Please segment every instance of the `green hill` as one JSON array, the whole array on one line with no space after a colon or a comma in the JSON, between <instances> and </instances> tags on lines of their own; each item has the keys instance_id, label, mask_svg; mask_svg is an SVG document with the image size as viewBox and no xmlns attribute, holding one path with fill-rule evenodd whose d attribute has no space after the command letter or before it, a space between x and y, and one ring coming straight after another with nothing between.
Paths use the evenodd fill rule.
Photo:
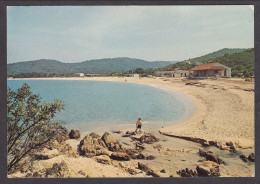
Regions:
<instances>
[{"instance_id":1,"label":"green hill","mask_svg":"<svg viewBox=\"0 0 260 184\"><path fill-rule=\"evenodd\" d=\"M196 62L205 63L220 63L227 66L231 67L232 74L230 74L234 77L249 77L253 75L254 75L254 49L252 48L250 49L223 49L219 51L208 54L204 56L192 59L190 59L188 63L188 61L185 61L179 62L165 67L161 70L173 70L177 68L185 70L190 69L194 67ZM218 55L222 55L217 57L214 57Z\"/></svg>"},{"instance_id":2,"label":"green hill","mask_svg":"<svg viewBox=\"0 0 260 184\"><path fill-rule=\"evenodd\" d=\"M74 73L102 73L117 72L133 70L137 68L141 68L145 69L152 68L161 68L173 63L169 61L162 61L150 62L143 60L123 57L121 58L101 59L95 60L91 60L78 63L63 63L59 61L53 60L48 60L44 59L32 61L28 61L9 64L7 66L7 72L8 76L21 77L25 75L31 74L30 77L34 77L36 75L42 74L43 77L47 74L55 74L70 75ZM48 77L52 75L47 75Z\"/></svg>"},{"instance_id":3,"label":"green hill","mask_svg":"<svg viewBox=\"0 0 260 184\"><path fill-rule=\"evenodd\" d=\"M176 68L185 69L183 70L189 69L193 67L197 64L203 63L211 59L212 59L223 56L226 54L230 54L242 52L246 50L247 49L232 48L234 49L225 48L220 50L198 57L183 61L164 67L163 70L172 70Z\"/></svg>"},{"instance_id":4,"label":"green hill","mask_svg":"<svg viewBox=\"0 0 260 184\"><path fill-rule=\"evenodd\" d=\"M249 49L243 52L231 54L225 54L224 56L212 59L206 62L211 63L216 63L214 62L220 63L224 65L228 66L232 68L232 76L243 77L249 77L254 75L254 49L252 48L253 49Z\"/></svg>"}]
</instances>

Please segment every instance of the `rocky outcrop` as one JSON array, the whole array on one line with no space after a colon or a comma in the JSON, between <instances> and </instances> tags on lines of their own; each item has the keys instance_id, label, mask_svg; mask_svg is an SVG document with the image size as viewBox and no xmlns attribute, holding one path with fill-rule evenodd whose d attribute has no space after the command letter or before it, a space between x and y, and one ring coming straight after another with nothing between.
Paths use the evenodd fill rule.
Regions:
<instances>
[{"instance_id":1,"label":"rocky outcrop","mask_svg":"<svg viewBox=\"0 0 260 184\"><path fill-rule=\"evenodd\" d=\"M143 143L147 143L148 144L159 141L159 139L154 136L155 135L148 133L146 133L140 137L140 142Z\"/></svg>"},{"instance_id":2,"label":"rocky outcrop","mask_svg":"<svg viewBox=\"0 0 260 184\"><path fill-rule=\"evenodd\" d=\"M138 163L138 169L142 170L143 171L148 175L152 175L154 177L161 177L160 174L159 174L155 171L146 165L139 162Z\"/></svg>"},{"instance_id":3,"label":"rocky outcrop","mask_svg":"<svg viewBox=\"0 0 260 184\"><path fill-rule=\"evenodd\" d=\"M198 173L195 171L191 170L187 168L185 169L183 169L176 172L176 173L182 177L198 177Z\"/></svg>"},{"instance_id":4,"label":"rocky outcrop","mask_svg":"<svg viewBox=\"0 0 260 184\"><path fill-rule=\"evenodd\" d=\"M210 151L206 151L202 148L200 148L199 151L199 155L205 157L206 159L207 160L215 162L218 164L223 164L224 162L224 161L220 159L217 155Z\"/></svg>"},{"instance_id":5,"label":"rocky outcrop","mask_svg":"<svg viewBox=\"0 0 260 184\"><path fill-rule=\"evenodd\" d=\"M76 139L80 138L80 131L78 130L71 129L71 132L69 134L69 138L72 139Z\"/></svg>"},{"instance_id":6,"label":"rocky outcrop","mask_svg":"<svg viewBox=\"0 0 260 184\"><path fill-rule=\"evenodd\" d=\"M130 160L130 156L126 153L120 152L113 152L110 157L111 157L111 159L122 161L129 161Z\"/></svg>"},{"instance_id":7,"label":"rocky outcrop","mask_svg":"<svg viewBox=\"0 0 260 184\"><path fill-rule=\"evenodd\" d=\"M100 155L104 155L108 154L108 151L106 149L106 145L103 141L102 139L98 138L94 138L88 135L81 140L79 146L79 150L81 154L87 157L97 156Z\"/></svg>"},{"instance_id":8,"label":"rocky outcrop","mask_svg":"<svg viewBox=\"0 0 260 184\"><path fill-rule=\"evenodd\" d=\"M206 161L202 163L196 167L196 170L198 174L198 176L211 177L213 177L220 176L219 169L219 165L217 163L210 161Z\"/></svg>"}]
</instances>

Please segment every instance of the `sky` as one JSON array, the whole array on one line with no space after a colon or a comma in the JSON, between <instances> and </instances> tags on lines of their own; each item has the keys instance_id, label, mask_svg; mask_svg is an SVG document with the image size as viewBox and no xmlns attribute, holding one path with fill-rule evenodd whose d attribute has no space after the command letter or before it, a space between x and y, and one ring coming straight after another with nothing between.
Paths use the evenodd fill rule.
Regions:
<instances>
[{"instance_id":1,"label":"sky","mask_svg":"<svg viewBox=\"0 0 260 184\"><path fill-rule=\"evenodd\" d=\"M67 63L80 62L93 59L124 57L143 59L149 61L181 61L200 56L225 48L254 48L254 7L246 5L225 5L219 6L213 5L211 6L11 6L7 7L7 63L11 63L25 61L41 59L52 59Z\"/></svg>"}]
</instances>

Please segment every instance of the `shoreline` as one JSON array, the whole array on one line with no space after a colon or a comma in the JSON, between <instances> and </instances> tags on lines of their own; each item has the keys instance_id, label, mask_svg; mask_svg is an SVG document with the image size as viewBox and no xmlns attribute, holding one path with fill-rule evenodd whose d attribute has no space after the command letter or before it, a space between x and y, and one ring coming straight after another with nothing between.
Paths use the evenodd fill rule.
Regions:
<instances>
[{"instance_id":1,"label":"shoreline","mask_svg":"<svg viewBox=\"0 0 260 184\"><path fill-rule=\"evenodd\" d=\"M125 82L152 86L163 90L176 91L182 95L187 96L196 106L196 111L185 120L179 122L162 128L149 125L149 123L144 126L141 135L124 136L126 132L135 130L135 123L128 125L129 127L117 125L109 128L103 128L95 132L102 136L106 131L127 148L134 149L139 137L145 134L152 134L160 140L151 144L141 144L145 148L140 152L146 157L152 156L156 157L152 161L147 159L132 159L128 161L118 161L109 158L105 155L97 156L90 158L80 155L73 157L59 153L59 155L46 160L34 160L36 171L43 168L49 168L55 163L61 163L63 160L71 170L70 177L111 177L151 177L138 169L139 162L144 164L158 173L162 177L180 177L177 172L186 168L196 170L197 166L207 162L200 153L200 149L204 149L216 155L223 160L226 164L218 164L221 177L249 177L254 176L254 163L243 162L240 158L241 154L246 156L254 152L254 84L243 80L229 79L208 80L200 81L190 81L184 78L158 78L154 79L148 78L133 78L129 77L125 78L111 77L94 77L92 78L41 78L40 80L79 80L97 81L120 82ZM82 131L80 139L69 139L64 142L71 146L73 151L78 154L78 146L86 134ZM107 165L96 160L98 158L113 161ZM25 177L25 174L17 172L10 177ZM129 172L126 167L137 174ZM24 79L27 80L39 80L38 78L35 79ZM82 170L87 171L82 175ZM234 145L233 149L230 145ZM71 173L79 173L74 175Z\"/></svg>"},{"instance_id":2,"label":"shoreline","mask_svg":"<svg viewBox=\"0 0 260 184\"><path fill-rule=\"evenodd\" d=\"M219 142L223 144L230 141L234 142L239 147L248 148L246 147L254 148L254 93L250 92L245 92L247 88L254 89L254 85L243 80L235 79L230 79L208 80L199 81L199 85L186 85L187 79L183 78L145 78L123 77L72 77L68 78L31 78L9 79L12 80L56 80L97 81L120 82L124 82L148 85L155 87L172 90L187 96L196 104L197 108L196 112L189 118L175 124L159 129L160 133L172 136L198 138L208 141L212 141ZM246 128L246 132L242 130ZM238 126L234 128L233 126Z\"/></svg>"},{"instance_id":3,"label":"shoreline","mask_svg":"<svg viewBox=\"0 0 260 184\"><path fill-rule=\"evenodd\" d=\"M179 124L185 124L185 123L190 121L193 117L194 116L199 113L199 107L197 107L203 105L196 101L196 99L192 99L190 95L186 94L182 91L181 91L171 88L168 86L161 85L149 83L145 83L137 81L128 81L126 82L130 83L149 86L160 90L164 93L166 93L176 98L184 105L185 109L183 114L180 119L176 120L168 121L166 122L165 126L160 125L156 124L161 122L159 121L149 121L145 123L157 126L156 128L159 132L161 126L162 127L175 126ZM113 82L117 82L126 83L125 79L131 79L128 77L83 77L85 78L79 77L70 77L66 78L66 77L62 78L58 77L53 77L51 78L21 78L7 79L10 80L58 80L79 81L92 81ZM97 127L93 128L90 130L86 130L81 133L86 134L93 132L93 131L101 133L104 133L106 130L121 129L119 128L125 126L125 124L115 124L111 126L113 127L101 127L103 128ZM135 127L135 123L134 121L131 125L127 123L127 130L131 129L131 127ZM161 121L164 122L166 121Z\"/></svg>"}]
</instances>

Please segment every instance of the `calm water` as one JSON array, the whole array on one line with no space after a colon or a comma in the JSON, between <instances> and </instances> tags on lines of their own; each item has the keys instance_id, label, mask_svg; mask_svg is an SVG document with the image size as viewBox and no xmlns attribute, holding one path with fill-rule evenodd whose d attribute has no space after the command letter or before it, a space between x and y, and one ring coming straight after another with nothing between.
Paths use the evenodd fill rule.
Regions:
<instances>
[{"instance_id":1,"label":"calm water","mask_svg":"<svg viewBox=\"0 0 260 184\"><path fill-rule=\"evenodd\" d=\"M180 98L185 98L179 94L150 86L128 83L112 82L90 81L41 80L8 80L7 85L14 90L21 87L23 83L27 83L31 88L34 93L39 94L42 98L42 102L52 102L54 98L59 98L65 102L65 109L57 113L54 119L55 121L59 122L69 129L73 128L85 131L99 127L107 127L119 124L124 125L135 124L138 117L142 117L144 123L155 122L160 122L160 124L165 125L170 122L179 122L185 115L193 113L187 111L187 106L195 105L190 102L180 100Z\"/></svg>"}]
</instances>

